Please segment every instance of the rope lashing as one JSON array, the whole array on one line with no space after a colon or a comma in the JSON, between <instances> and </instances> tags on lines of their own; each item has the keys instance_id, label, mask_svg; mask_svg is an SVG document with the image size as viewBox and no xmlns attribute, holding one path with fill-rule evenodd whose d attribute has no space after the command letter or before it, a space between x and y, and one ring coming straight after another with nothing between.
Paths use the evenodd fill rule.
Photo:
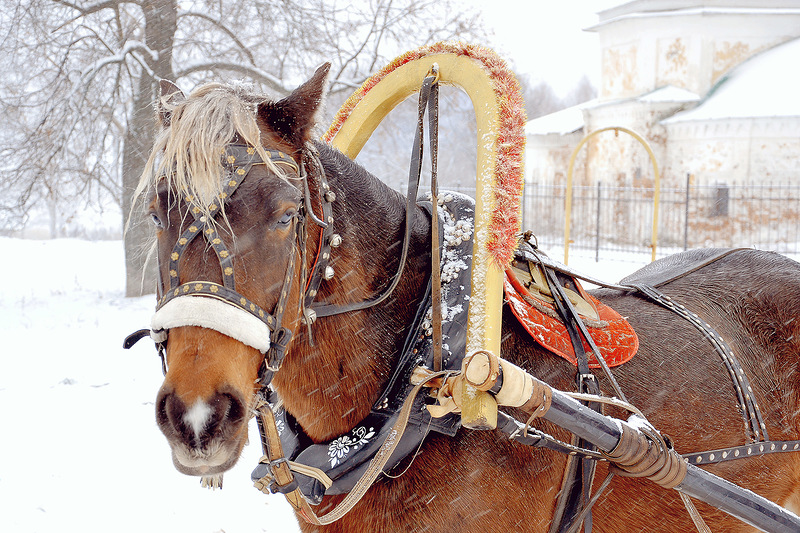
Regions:
<instances>
[{"instance_id":1,"label":"rope lashing","mask_svg":"<svg viewBox=\"0 0 800 533\"><path fill-rule=\"evenodd\" d=\"M675 451L670 442L648 425L641 424L636 428L626 424L622 424L622 434L618 444L612 451L602 454L619 469L618 475L630 477L645 477L665 488L671 489L681 484L686 476L688 463Z\"/></svg>"},{"instance_id":2,"label":"rope lashing","mask_svg":"<svg viewBox=\"0 0 800 533\"><path fill-rule=\"evenodd\" d=\"M533 378L522 369L486 350L477 350L465 356L461 372L445 373L442 378L431 380L430 376L434 374L433 370L423 367L417 367L411 377L411 383L415 385L426 380L431 388L436 390L438 404L426 406L432 417L438 418L452 412L460 412L462 403L461 393L463 389L461 385L465 381L480 391L487 391L494 395L498 405L513 407L518 407L531 414L527 422L525 431L527 435L527 426L536 418L542 417L550 407L552 400L552 389L544 383Z\"/></svg>"}]
</instances>

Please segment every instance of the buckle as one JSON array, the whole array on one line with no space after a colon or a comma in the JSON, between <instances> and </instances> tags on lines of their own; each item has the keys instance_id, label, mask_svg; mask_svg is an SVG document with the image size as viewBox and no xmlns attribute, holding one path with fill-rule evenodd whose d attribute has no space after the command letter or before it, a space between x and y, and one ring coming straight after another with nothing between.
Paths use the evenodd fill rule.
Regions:
<instances>
[{"instance_id":1,"label":"buckle","mask_svg":"<svg viewBox=\"0 0 800 533\"><path fill-rule=\"evenodd\" d=\"M285 355L287 347L291 340L292 336L292 331L286 328L282 327L275 331L273 340L271 338L270 346L265 361L267 369L273 372L277 372L281 365Z\"/></svg>"},{"instance_id":2,"label":"buckle","mask_svg":"<svg viewBox=\"0 0 800 533\"><path fill-rule=\"evenodd\" d=\"M579 392L597 395L600 391L596 376L591 373L577 373L577 383Z\"/></svg>"},{"instance_id":3,"label":"buckle","mask_svg":"<svg viewBox=\"0 0 800 533\"><path fill-rule=\"evenodd\" d=\"M283 485L278 484L276 478L275 471L283 462L291 474L287 458L283 457L272 461L267 460L265 455L251 475L251 479L253 479L254 485L257 489L266 494L274 494L279 493L286 494L290 493L299 488L298 484L293 474L291 481Z\"/></svg>"}]
</instances>

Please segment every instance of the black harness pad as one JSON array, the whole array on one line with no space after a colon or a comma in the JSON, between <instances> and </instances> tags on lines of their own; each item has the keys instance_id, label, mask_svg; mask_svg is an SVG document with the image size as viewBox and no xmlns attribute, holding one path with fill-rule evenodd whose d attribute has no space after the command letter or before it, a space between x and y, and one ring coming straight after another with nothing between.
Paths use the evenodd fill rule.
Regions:
<instances>
[{"instance_id":1,"label":"black harness pad","mask_svg":"<svg viewBox=\"0 0 800 533\"><path fill-rule=\"evenodd\" d=\"M433 368L430 283L427 284L427 294L407 332L405 345L396 367L383 392L373 406L370 414L348 433L325 443L313 444L294 418L281 407L274 415L285 456L288 460L320 469L332 479L333 485L326 490L320 481L298 472L293 473L301 491L314 504L319 504L324 496L350 492L368 467L371 459L382 446L399 415L400 409L413 388L409 380L414 369L421 365ZM471 288L471 271L473 240L474 200L462 194L442 191L439 197L442 201L438 208L440 222L443 365L445 369L460 370L466 349L467 321ZM404 432L393 454L384 467L387 472L396 466L406 457L416 452L430 431L454 436L460 427L460 416L454 412L439 418L432 418L426 408L426 397L424 393L416 397ZM261 463L251 474L253 482L265 476L270 465ZM422 201L419 206L431 213L431 203Z\"/></svg>"},{"instance_id":2,"label":"black harness pad","mask_svg":"<svg viewBox=\"0 0 800 533\"><path fill-rule=\"evenodd\" d=\"M684 276L701 269L710 264L731 254L745 249L741 248L728 249L710 248L694 249L665 257L648 264L620 281L620 285L644 285L652 287L658 287L669 283Z\"/></svg>"}]
</instances>

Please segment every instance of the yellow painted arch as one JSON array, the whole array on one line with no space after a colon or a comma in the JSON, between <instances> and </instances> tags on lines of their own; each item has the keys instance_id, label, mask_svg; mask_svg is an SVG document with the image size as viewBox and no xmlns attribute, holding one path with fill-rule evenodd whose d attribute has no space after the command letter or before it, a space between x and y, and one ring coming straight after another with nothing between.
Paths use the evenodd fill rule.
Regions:
<instances>
[{"instance_id":1,"label":"yellow painted arch","mask_svg":"<svg viewBox=\"0 0 800 533\"><path fill-rule=\"evenodd\" d=\"M499 355L500 351L503 287L504 271L488 249L493 212L496 204L497 168L497 141L500 129L502 95L498 95L490 73L476 58L457 53L433 53L410 60L396 67L361 94L357 93L358 101L331 129L324 139L351 158L355 158L383 119L397 105L420 88L422 81L434 65L438 66L439 82L459 87L470 97L475 111L478 132L476 198L472 275L472 287L468 317L467 353L481 349ZM481 393L471 387L463 392L462 422L466 427L487 428L496 426L496 405L489 393Z\"/></svg>"},{"instance_id":2,"label":"yellow painted arch","mask_svg":"<svg viewBox=\"0 0 800 533\"><path fill-rule=\"evenodd\" d=\"M599 129L587 134L579 143L573 151L569 161L565 199L564 257L564 263L568 265L568 259L570 239L571 214L572 204L572 186L574 165L577 156L582 147L593 137L603 132L610 131L617 133L621 131L628 134L638 141L646 150L652 163L654 174L654 205L651 241L651 261L655 261L656 253L658 226L658 213L660 198L660 178L657 161L651 148L645 139L637 133L627 128L619 126L612 126Z\"/></svg>"}]
</instances>

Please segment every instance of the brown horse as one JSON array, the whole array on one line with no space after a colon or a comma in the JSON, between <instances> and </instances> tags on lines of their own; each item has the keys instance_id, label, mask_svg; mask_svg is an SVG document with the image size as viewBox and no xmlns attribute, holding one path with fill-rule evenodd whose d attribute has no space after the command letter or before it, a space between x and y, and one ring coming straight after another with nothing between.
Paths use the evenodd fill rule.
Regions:
<instances>
[{"instance_id":1,"label":"brown horse","mask_svg":"<svg viewBox=\"0 0 800 533\"><path fill-rule=\"evenodd\" d=\"M411 204L409 250L401 279L389 297L373 307L318 318L309 329L302 303L324 231L309 218L336 195L328 221L342 243L329 251L333 277L322 281L313 301L341 305L365 301L383 293L397 270L406 217L405 199L337 151L310 138L324 94L328 68L322 68L286 99L273 102L222 84L200 88L188 97L164 83L159 111L164 128L154 151L160 162L139 188L150 193L150 211L156 230L162 294L210 282L221 288L231 276L237 293L293 334L272 385L284 407L311 442L327 442L347 433L369 414L395 368L410 323L424 298L431 264L431 221L428 212ZM430 433L415 456L376 481L350 513L328 527L300 523L302 531L548 531L567 458L558 452L516 444L497 431L461 430L454 437ZM168 331L166 376L156 403L157 423L170 443L176 468L189 475L214 476L232 467L243 448L266 349L256 337L260 326L243 326L245 311L226 312L227 303L183 311L195 318L164 317L168 303L160 308L159 326ZM776 254L741 250L660 288L708 321L728 342L746 371L772 440L800 440L800 265ZM641 409L657 429L671 436L679 454L741 445L748 440L731 379L707 340L686 320L629 292L599 290L595 295L628 319L640 336L639 354L614 372L629 401ZM593 508L594 532L691 532L694 527L677 494L647 481L616 476ZM707 469L790 509L800 511L800 453L780 453L722 463ZM575 367L536 345L507 308L503 312L502 356L558 389L574 390ZM225 189L219 154L231 143L249 145L257 163L244 166L236 190ZM697 507L713 532L741 532L753 529L707 505ZM568 442L568 432L540 419L532 425ZM318 510L322 514L343 497L326 495ZM192 240L192 226L212 236ZM599 464L596 485L604 476L608 465ZM309 198L303 188L302 171L307 171ZM610 392L608 381L600 377L601 390ZM625 413L611 408L607 413L622 418ZM689 254L673 260L678 264L695 256ZM273 329L263 329L277 343ZM214 204L224 196L224 208Z\"/></svg>"}]
</instances>

